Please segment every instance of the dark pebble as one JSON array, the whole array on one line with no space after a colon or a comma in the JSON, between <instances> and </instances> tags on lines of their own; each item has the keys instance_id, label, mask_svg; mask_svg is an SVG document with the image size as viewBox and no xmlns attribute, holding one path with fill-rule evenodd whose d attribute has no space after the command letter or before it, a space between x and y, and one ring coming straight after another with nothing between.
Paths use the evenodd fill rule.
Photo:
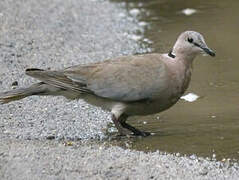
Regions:
<instances>
[{"instance_id":1,"label":"dark pebble","mask_svg":"<svg viewBox=\"0 0 239 180\"><path fill-rule=\"evenodd\" d=\"M16 81L15 80L12 84L12 86L18 86L18 82Z\"/></svg>"}]
</instances>

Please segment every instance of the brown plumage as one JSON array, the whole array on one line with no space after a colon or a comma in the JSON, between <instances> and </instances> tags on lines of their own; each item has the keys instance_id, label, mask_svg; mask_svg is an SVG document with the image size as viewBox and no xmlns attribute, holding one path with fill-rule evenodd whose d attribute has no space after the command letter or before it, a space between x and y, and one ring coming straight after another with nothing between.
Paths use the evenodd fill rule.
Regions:
<instances>
[{"instance_id":1,"label":"brown plumage","mask_svg":"<svg viewBox=\"0 0 239 180\"><path fill-rule=\"evenodd\" d=\"M42 81L27 88L22 88L7 92L0 93L0 102L2 104L17 100L33 95L59 95L64 96L69 99L83 99L89 103L103 108L112 112L112 119L120 134L125 135L133 132L136 135L146 136L150 133L142 132L126 123L127 117L137 115L146 115L160 112L167 109L177 102L180 97L186 90L190 81L193 60L201 51L215 57L213 51L208 48L201 34L191 31L186 31L179 36L170 54L151 54L128 56L121 57L111 60L85 65L81 65L70 67L60 71L51 71L36 69L27 69L26 74Z\"/></svg>"}]
</instances>

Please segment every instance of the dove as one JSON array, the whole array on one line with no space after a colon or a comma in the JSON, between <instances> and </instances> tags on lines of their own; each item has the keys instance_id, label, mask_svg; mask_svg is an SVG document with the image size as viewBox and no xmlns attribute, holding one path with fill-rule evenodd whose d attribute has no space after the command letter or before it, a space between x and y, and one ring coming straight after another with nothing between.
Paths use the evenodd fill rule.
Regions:
<instances>
[{"instance_id":1,"label":"dove","mask_svg":"<svg viewBox=\"0 0 239 180\"><path fill-rule=\"evenodd\" d=\"M169 53L153 53L138 55L123 56L99 62L69 67L61 70L45 70L34 68L26 69L26 74L41 81L26 88L22 88L0 93L0 103L4 104L34 95L43 96L63 96L68 99L72 100L77 99L81 99L90 104L100 107L105 110L110 111L112 115L112 120L120 135L128 135L147 136L151 134L140 130L127 123L127 119L132 116L143 116L158 113L168 109L176 103L184 93L188 87L191 79L193 61L198 54L204 53L214 57L215 53L207 46L203 37L200 33L193 31L185 31L179 35L172 49Z\"/></svg>"}]
</instances>

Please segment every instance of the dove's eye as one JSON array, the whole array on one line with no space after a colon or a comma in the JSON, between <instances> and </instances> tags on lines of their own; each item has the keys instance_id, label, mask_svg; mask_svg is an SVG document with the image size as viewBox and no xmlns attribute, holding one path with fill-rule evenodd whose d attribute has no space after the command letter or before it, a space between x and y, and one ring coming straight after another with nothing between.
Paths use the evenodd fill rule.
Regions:
<instances>
[{"instance_id":1,"label":"dove's eye","mask_svg":"<svg viewBox=\"0 0 239 180\"><path fill-rule=\"evenodd\" d=\"M193 39L192 38L188 38L188 42L191 43L193 42Z\"/></svg>"}]
</instances>

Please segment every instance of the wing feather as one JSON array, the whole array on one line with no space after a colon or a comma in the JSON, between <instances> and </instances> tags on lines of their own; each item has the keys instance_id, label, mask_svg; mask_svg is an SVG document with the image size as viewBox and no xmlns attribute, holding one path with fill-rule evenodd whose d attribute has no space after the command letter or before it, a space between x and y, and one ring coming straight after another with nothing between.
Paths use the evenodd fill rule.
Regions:
<instances>
[{"instance_id":1,"label":"wing feather","mask_svg":"<svg viewBox=\"0 0 239 180\"><path fill-rule=\"evenodd\" d=\"M75 66L67 68L62 71L48 71L29 69L26 73L31 76L36 78L44 82L60 88L73 90L96 95L101 97L119 101L138 101L151 98L155 96L160 96L160 92L167 90L167 75L166 66L161 59L161 54L145 54L147 55L128 56L117 58L115 59L92 64Z\"/></svg>"}]
</instances>

